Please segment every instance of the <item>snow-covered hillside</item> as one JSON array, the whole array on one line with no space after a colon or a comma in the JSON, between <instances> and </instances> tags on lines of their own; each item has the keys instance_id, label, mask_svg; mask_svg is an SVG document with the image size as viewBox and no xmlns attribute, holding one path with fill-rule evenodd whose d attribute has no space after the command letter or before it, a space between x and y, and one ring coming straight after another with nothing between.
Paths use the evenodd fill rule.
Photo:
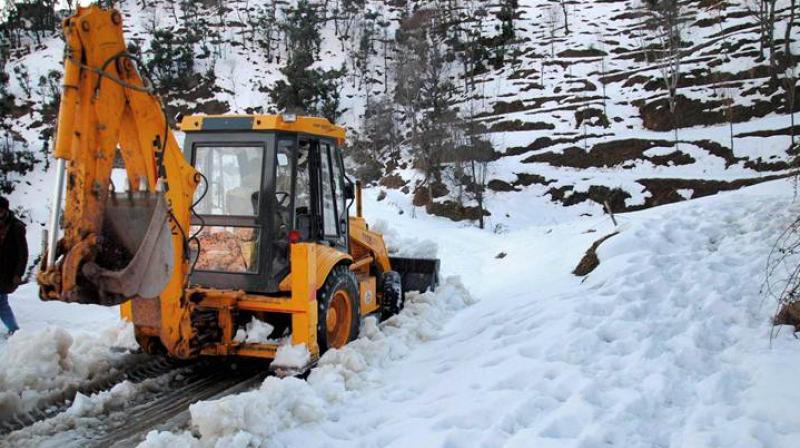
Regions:
<instances>
[{"instance_id":1,"label":"snow-covered hillside","mask_svg":"<svg viewBox=\"0 0 800 448\"><path fill-rule=\"evenodd\" d=\"M484 69L473 75L470 89L458 62L448 65L454 86L453 106L488 127L488 137L496 150L496 159L489 164L487 205L490 226L513 226L521 210L508 207L516 197L527 203L554 203L547 216L601 215L604 201L615 211L662 204L736 188L789 172L791 160L790 122L782 80L770 87L767 61L759 59L758 26L749 1L682 1L681 37L684 44L680 64L677 143L672 128L663 76L663 55L653 48L658 37L643 23L648 16L645 0L566 1L567 34L561 25L564 15L555 3L544 0L520 0L514 15L515 38L502 48L506 58L499 65L484 61ZM225 1L196 4L207 28L203 52L195 43L195 71L202 82L187 92L167 92L171 111L186 113L257 112L275 111L269 94L286 60L286 50L279 41L268 56L254 37L253 18L271 2ZM338 2L317 2L324 11L318 67L327 69L345 67L348 71L341 85L341 123L360 135L366 99L393 92L394 32L424 22L425 9L452 9L453 28L472 26L468 1L414 0L394 2L368 0L347 23L331 19ZM14 51L6 68L17 107L12 126L12 148L45 149L54 116L47 82L37 88L37 79L60 69L63 45L57 36L46 40L43 45ZM155 29L185 32L186 13L177 2L124 0L114 3L124 14L127 40L147 53ZM422 179L409 155L380 161L385 166L381 188L401 190L412 197ZM13 198L32 212L31 221L42 222L42 215L29 203L28 191L47 189L43 161L30 175L15 178L21 184ZM499 3L483 4L489 13L479 21L488 54L501 51L490 45L500 26ZM367 25L374 27L373 48L367 64L355 57ZM778 0L776 36L783 37L789 0ZM440 204L460 194L457 187L435 188L433 201ZM459 219L470 215L428 205L427 210ZM403 138L408 138L408 118L398 111L395 117ZM27 68L30 94L16 69ZM297 2L278 2L280 16ZM357 75L365 64L367 82ZM792 32L792 48L797 52L796 33Z\"/></svg>"}]
</instances>

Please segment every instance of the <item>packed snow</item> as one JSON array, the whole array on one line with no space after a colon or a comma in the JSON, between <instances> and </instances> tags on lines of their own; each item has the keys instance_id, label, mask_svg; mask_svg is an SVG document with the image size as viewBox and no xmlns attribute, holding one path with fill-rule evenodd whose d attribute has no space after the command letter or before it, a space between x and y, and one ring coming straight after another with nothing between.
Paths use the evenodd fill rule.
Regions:
<instances>
[{"instance_id":1,"label":"packed snow","mask_svg":"<svg viewBox=\"0 0 800 448\"><path fill-rule=\"evenodd\" d=\"M796 412L800 392L790 384L800 367L799 344L788 326L776 332L769 322L776 305L761 293L768 252L786 225L799 213L790 181L777 181L737 191L619 216L616 229L609 218L585 217L549 225L521 225L496 233L417 213L399 194L378 202L376 190L366 190L365 213L378 228L408 241L435 235L444 276L460 275L461 280L448 279L436 292L409 296L405 311L384 323L366 319L359 340L326 354L306 380L269 378L257 390L191 406L192 432L152 432L143 446L480 446L618 446L623 447L743 446L793 447L800 438L800 418ZM108 347L119 344L95 329L113 326L117 311L97 307L38 302L30 285L12 301L24 330L0 346L4 378L13 377L18 401L24 390L48 390L96 371L116 356ZM620 233L598 247L599 267L583 279L570 274L591 243L615 231ZM90 405L80 396L73 411L104 409L100 395ZM40 365L41 375L25 373Z\"/></svg>"},{"instance_id":2,"label":"packed snow","mask_svg":"<svg viewBox=\"0 0 800 448\"><path fill-rule=\"evenodd\" d=\"M584 219L560 225L513 230L499 235L426 217L413 219L379 203L369 204L370 215L386 219L395 214L395 228L403 235L439 235L440 254L447 273L461 272L463 284L449 282L434 294L411 297L405 312L380 326L368 319L358 341L325 356L306 381L270 378L256 391L194 405L191 409L194 434L151 433L143 446L195 446L346 447L359 446L524 447L532 446L619 447L752 446L793 447L800 438L800 416L795 412L800 392L790 384L800 365L798 341L787 327L770 340L773 302L766 302L760 290L771 245L800 208L792 202L792 184L780 181L735 192L616 217L621 225L616 230L608 219ZM583 280L569 273L592 242L615 230L621 232L598 247L600 266ZM418 325L419 314L442 308L448 312L435 312Z\"/></svg>"},{"instance_id":3,"label":"packed snow","mask_svg":"<svg viewBox=\"0 0 800 448\"><path fill-rule=\"evenodd\" d=\"M106 321L103 326L97 327L92 331L69 331L60 326L64 321L54 322L53 313L59 306L55 306L48 312L31 318L27 308L42 308L42 303L28 303L38 298L29 297L27 302L11 303L17 312L22 328L0 346L0 418L34 408L39 401L70 387L76 387L87 380L114 369L123 358L125 351L138 347L133 336L133 326L126 323L115 324L116 319ZM71 322L72 326L80 326L80 319ZM32 291L30 286L22 291Z\"/></svg>"},{"instance_id":4,"label":"packed snow","mask_svg":"<svg viewBox=\"0 0 800 448\"><path fill-rule=\"evenodd\" d=\"M402 236L399 231L394 228L386 221L382 219L377 219L371 226L370 230L381 233L390 255L414 258L436 258L438 251L438 246L436 242L429 239L422 239L415 237Z\"/></svg>"},{"instance_id":5,"label":"packed snow","mask_svg":"<svg viewBox=\"0 0 800 448\"><path fill-rule=\"evenodd\" d=\"M161 391L169 387L171 379L180 375L178 372L156 378L150 378L138 383L123 381L106 390L89 395L77 394L68 409L51 418L39 421L30 426L12 433L0 439L0 447L26 447L47 448L82 447L87 446L87 439L96 438L110 422L114 426L123 426L131 421L130 414L131 409L141 405Z\"/></svg>"},{"instance_id":6,"label":"packed snow","mask_svg":"<svg viewBox=\"0 0 800 448\"><path fill-rule=\"evenodd\" d=\"M364 320L359 338L341 349L332 349L325 353L305 381L293 377L285 378L269 377L258 390L192 405L190 409L193 424L200 436L199 441L187 432L179 436L187 446L258 446L279 432L309 423L323 421L335 415L337 407L365 390L385 384L381 374L387 367L399 364L419 345L436 338L439 331L450 316L475 301L457 278L448 278L435 293L429 292L423 294L409 293L405 309L398 315L379 325L373 317ZM174 446L176 435L152 432L141 446L150 447ZM293 349L289 349L285 360L275 358L278 363L299 361Z\"/></svg>"}]
</instances>

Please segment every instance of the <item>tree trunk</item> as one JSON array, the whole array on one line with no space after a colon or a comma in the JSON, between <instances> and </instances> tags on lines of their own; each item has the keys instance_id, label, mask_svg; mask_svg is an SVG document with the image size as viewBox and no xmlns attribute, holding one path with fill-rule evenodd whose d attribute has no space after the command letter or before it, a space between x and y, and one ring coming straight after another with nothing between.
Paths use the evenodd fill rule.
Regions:
<instances>
[{"instance_id":1,"label":"tree trunk","mask_svg":"<svg viewBox=\"0 0 800 448\"><path fill-rule=\"evenodd\" d=\"M790 0L789 15L785 32L784 55L784 64L785 68L790 68L794 69L795 65L794 60L794 56L792 52L791 45L792 30L795 18L795 14L796 0Z\"/></svg>"},{"instance_id":2,"label":"tree trunk","mask_svg":"<svg viewBox=\"0 0 800 448\"><path fill-rule=\"evenodd\" d=\"M775 16L776 0L769 0L768 6L769 10L767 29L767 42L770 55L769 56L769 61L770 81L773 86L777 85L778 78L777 77L777 70L775 66L775 50L774 46L775 24Z\"/></svg>"}]
</instances>

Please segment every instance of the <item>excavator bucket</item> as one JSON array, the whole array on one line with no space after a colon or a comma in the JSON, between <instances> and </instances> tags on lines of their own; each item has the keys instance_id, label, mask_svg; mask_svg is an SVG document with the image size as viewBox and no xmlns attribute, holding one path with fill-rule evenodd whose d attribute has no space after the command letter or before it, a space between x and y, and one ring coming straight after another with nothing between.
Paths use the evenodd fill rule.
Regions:
<instances>
[{"instance_id":1,"label":"excavator bucket","mask_svg":"<svg viewBox=\"0 0 800 448\"><path fill-rule=\"evenodd\" d=\"M174 267L174 257L169 220L169 211L163 194L157 194L145 192L111 193L104 211L102 234L98 241L98 251L94 260L83 264L82 273L93 286L96 291L94 303L105 305L116 305L132 298L155 298L163 291L171 277Z\"/></svg>"},{"instance_id":2,"label":"excavator bucket","mask_svg":"<svg viewBox=\"0 0 800 448\"><path fill-rule=\"evenodd\" d=\"M396 257L390 257L389 259L393 270L401 275L403 291L415 291L419 292L434 291L439 282L439 273L440 259L435 259Z\"/></svg>"}]
</instances>

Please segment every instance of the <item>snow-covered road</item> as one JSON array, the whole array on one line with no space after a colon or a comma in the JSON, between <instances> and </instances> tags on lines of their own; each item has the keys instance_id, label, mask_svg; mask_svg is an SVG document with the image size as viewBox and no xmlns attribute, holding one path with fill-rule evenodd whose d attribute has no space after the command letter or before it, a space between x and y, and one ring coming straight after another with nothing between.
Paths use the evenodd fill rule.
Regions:
<instances>
[{"instance_id":1,"label":"snow-covered road","mask_svg":"<svg viewBox=\"0 0 800 448\"><path fill-rule=\"evenodd\" d=\"M800 207L792 203L791 183L779 181L730 193L620 216L618 230L605 218L586 218L549 226L522 226L497 234L426 216L411 217L410 209L398 195L375 203L373 191L364 213L389 231L389 240L420 252L438 246L445 276L457 275L435 293L415 296L403 314L379 326L369 319L359 340L339 352L328 353L307 380L269 378L258 390L191 407L194 434L151 433L145 446L428 447L793 447L800 443L800 391L791 384L800 368L800 344L786 328L771 342L769 320L776 306L760 293L770 247ZM598 248L601 265L584 280L570 274L590 244L615 230L621 231ZM23 317L23 324L36 325L37 318ZM7 347L0 347L0 357L6 356Z\"/></svg>"},{"instance_id":2,"label":"snow-covered road","mask_svg":"<svg viewBox=\"0 0 800 448\"><path fill-rule=\"evenodd\" d=\"M775 307L760 294L767 255L778 234L800 208L791 204L790 184L781 183L624 216L620 233L599 247L600 265L581 286L569 273L585 248L581 224L526 231L494 238L494 246L461 251L461 258L481 257L483 266L478 272L462 272L466 283L481 301L455 316L436 340L420 345L404 360L384 370L384 385L358 394L330 410L324 420L273 436L268 446L461 447L724 447L791 447L800 445L800 393L790 382L800 369L800 344L786 329L769 345L769 318ZM598 238L611 229L604 223L591 238ZM501 261L485 255L501 251L509 252ZM454 247L443 241L443 255Z\"/></svg>"}]
</instances>

